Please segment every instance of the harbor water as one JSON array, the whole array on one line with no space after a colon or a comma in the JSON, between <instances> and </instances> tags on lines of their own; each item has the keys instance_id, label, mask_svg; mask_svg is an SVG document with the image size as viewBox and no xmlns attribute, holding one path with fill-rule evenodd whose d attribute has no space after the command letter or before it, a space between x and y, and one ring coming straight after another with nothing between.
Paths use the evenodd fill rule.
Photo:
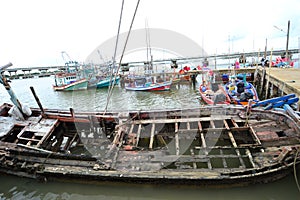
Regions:
<instances>
[{"instance_id":1,"label":"harbor water","mask_svg":"<svg viewBox=\"0 0 300 200\"><path fill-rule=\"evenodd\" d=\"M180 200L184 199L223 200L253 199L280 200L287 200L300 199L300 193L297 188L294 174L292 173L284 179L272 183L252 185L245 187L240 187L228 188L226 187L210 188L182 186L178 185L174 186L160 185L97 183L98 184L85 183L82 179L82 183L62 182L49 182L43 183L30 179L16 177L0 174L0 199L45 199L49 200L56 199L110 199L117 200L139 199L148 200L165 199ZM72 107L75 111L95 111L104 109L107 101L107 89L94 89L72 92L57 92L52 89L52 85L54 81L52 77L42 78L12 80L11 85L15 93L21 102L31 107L38 107L31 92L29 87L33 86L44 108L59 109L68 109ZM145 110L196 107L201 105L200 96L197 90L197 85L194 87L187 82L187 83L172 86L170 91L156 92L140 92L126 91L119 87L115 87L108 105L108 110L116 110L120 111L133 110ZM0 103L10 103L10 98L4 87L0 86Z\"/></svg>"}]
</instances>

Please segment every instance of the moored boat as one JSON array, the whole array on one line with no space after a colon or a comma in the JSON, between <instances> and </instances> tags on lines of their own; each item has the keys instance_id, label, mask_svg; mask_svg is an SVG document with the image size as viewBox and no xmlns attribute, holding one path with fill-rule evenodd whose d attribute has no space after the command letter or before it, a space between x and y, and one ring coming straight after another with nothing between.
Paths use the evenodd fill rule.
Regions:
<instances>
[{"instance_id":1,"label":"moored boat","mask_svg":"<svg viewBox=\"0 0 300 200\"><path fill-rule=\"evenodd\" d=\"M231 99L230 98L224 89L222 83L215 80L213 73L211 69L206 67L204 68L205 67L199 69L202 70L202 82L199 88L199 92L202 100L207 104L209 105L224 104L229 104L231 103Z\"/></svg>"},{"instance_id":2,"label":"moored boat","mask_svg":"<svg viewBox=\"0 0 300 200\"><path fill-rule=\"evenodd\" d=\"M83 90L87 89L88 85L88 80L84 78L79 79L76 74L77 73L68 73L63 72L55 74L55 84L53 85L53 89L57 91L70 91L79 90Z\"/></svg>"},{"instance_id":3,"label":"moored boat","mask_svg":"<svg viewBox=\"0 0 300 200\"><path fill-rule=\"evenodd\" d=\"M136 91L163 91L170 90L171 84L172 84L172 80L165 81L161 79L162 80L153 81L153 77L149 76L150 77L144 76L135 76L130 78L125 86L126 91L127 90Z\"/></svg>"},{"instance_id":4,"label":"moored boat","mask_svg":"<svg viewBox=\"0 0 300 200\"><path fill-rule=\"evenodd\" d=\"M253 104L259 101L259 98L256 90L254 86L246 80L246 75L244 74L245 75L234 77L236 76L232 76L232 79L224 85L224 88L231 100L235 105L248 105L249 100L251 100Z\"/></svg>"},{"instance_id":5,"label":"moored boat","mask_svg":"<svg viewBox=\"0 0 300 200\"><path fill-rule=\"evenodd\" d=\"M103 88L108 87L114 85L118 85L120 81L120 77L119 76L115 78L114 77L110 78L112 77L107 77L100 79L98 83L96 85L97 88Z\"/></svg>"},{"instance_id":6,"label":"moored boat","mask_svg":"<svg viewBox=\"0 0 300 200\"><path fill-rule=\"evenodd\" d=\"M89 82L85 75L84 71L80 70L79 69L78 62L70 61L65 63L66 69L63 71L55 74L54 78L55 83L52 88L56 91L69 91L82 90L86 90L88 87Z\"/></svg>"},{"instance_id":7,"label":"moored boat","mask_svg":"<svg viewBox=\"0 0 300 200\"><path fill-rule=\"evenodd\" d=\"M223 104L227 104L227 105L231 103L231 101L228 95L224 89L221 85L216 83L212 84L206 84L206 82L204 82L200 85L199 90L199 92L202 100L209 105Z\"/></svg>"}]
</instances>

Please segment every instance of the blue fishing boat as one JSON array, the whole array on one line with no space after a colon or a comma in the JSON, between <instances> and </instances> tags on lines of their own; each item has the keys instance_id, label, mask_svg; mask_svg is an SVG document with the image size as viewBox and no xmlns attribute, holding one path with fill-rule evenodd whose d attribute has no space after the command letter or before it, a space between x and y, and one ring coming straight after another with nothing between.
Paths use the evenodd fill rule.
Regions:
<instances>
[{"instance_id":1,"label":"blue fishing boat","mask_svg":"<svg viewBox=\"0 0 300 200\"><path fill-rule=\"evenodd\" d=\"M230 98L233 104L238 105L247 105L250 99L253 103L260 101L256 90L254 86L246 80L246 74L242 74L244 75L232 76L231 75L231 79L224 85L225 92L226 91Z\"/></svg>"},{"instance_id":2,"label":"blue fishing boat","mask_svg":"<svg viewBox=\"0 0 300 200\"><path fill-rule=\"evenodd\" d=\"M102 79L102 81L100 78L100 80L96 85L97 88L101 88L108 87L114 85L118 85L120 81L120 77L119 76L117 77L107 77Z\"/></svg>"}]
</instances>

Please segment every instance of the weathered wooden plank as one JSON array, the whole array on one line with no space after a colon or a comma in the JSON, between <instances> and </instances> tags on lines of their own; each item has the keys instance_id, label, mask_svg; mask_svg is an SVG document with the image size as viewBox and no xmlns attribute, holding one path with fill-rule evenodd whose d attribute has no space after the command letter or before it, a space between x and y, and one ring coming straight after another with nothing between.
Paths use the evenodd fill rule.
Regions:
<instances>
[{"instance_id":1,"label":"weathered wooden plank","mask_svg":"<svg viewBox=\"0 0 300 200\"><path fill-rule=\"evenodd\" d=\"M198 128L201 133L203 129L202 128L201 122L199 120L198 123Z\"/></svg>"},{"instance_id":2,"label":"weathered wooden plank","mask_svg":"<svg viewBox=\"0 0 300 200\"><path fill-rule=\"evenodd\" d=\"M153 147L154 138L155 128L155 123L152 124L150 139L149 148L152 149Z\"/></svg>"},{"instance_id":3,"label":"weathered wooden plank","mask_svg":"<svg viewBox=\"0 0 300 200\"><path fill-rule=\"evenodd\" d=\"M227 168L227 165L226 160L224 156L223 150L222 149L218 149L220 150L220 156L222 156L222 161L224 169L225 168Z\"/></svg>"},{"instance_id":4,"label":"weathered wooden plank","mask_svg":"<svg viewBox=\"0 0 300 200\"><path fill-rule=\"evenodd\" d=\"M54 130L59 124L60 123L57 119L53 121L51 127L49 128L47 133L45 133L45 134L41 139L36 146L36 147L40 147L40 146L44 141L48 139Z\"/></svg>"},{"instance_id":5,"label":"weathered wooden plank","mask_svg":"<svg viewBox=\"0 0 300 200\"><path fill-rule=\"evenodd\" d=\"M256 166L253 159L252 155L249 149L247 148L246 147L245 152L248 157L251 164L253 168L256 168Z\"/></svg>"},{"instance_id":6,"label":"weathered wooden plank","mask_svg":"<svg viewBox=\"0 0 300 200\"><path fill-rule=\"evenodd\" d=\"M131 124L131 127L129 131L129 134L132 134L134 128L134 124Z\"/></svg>"},{"instance_id":7,"label":"weathered wooden plank","mask_svg":"<svg viewBox=\"0 0 300 200\"><path fill-rule=\"evenodd\" d=\"M190 130L190 122L187 122L187 130Z\"/></svg>"},{"instance_id":8,"label":"weathered wooden plank","mask_svg":"<svg viewBox=\"0 0 300 200\"><path fill-rule=\"evenodd\" d=\"M40 141L35 139L35 135L33 135L31 139L28 141L26 145L30 146L32 142L32 140Z\"/></svg>"},{"instance_id":9,"label":"weathered wooden plank","mask_svg":"<svg viewBox=\"0 0 300 200\"><path fill-rule=\"evenodd\" d=\"M261 141L260 140L256 134L256 133L251 125L250 127L249 125L251 135L254 140L255 140L257 144L261 145Z\"/></svg>"},{"instance_id":10,"label":"weathered wooden plank","mask_svg":"<svg viewBox=\"0 0 300 200\"><path fill-rule=\"evenodd\" d=\"M78 132L76 132L76 135L75 133L73 137L70 141L69 144L65 146L65 150L69 150L70 147L73 143L77 137L78 136Z\"/></svg>"},{"instance_id":11,"label":"weathered wooden plank","mask_svg":"<svg viewBox=\"0 0 300 200\"><path fill-rule=\"evenodd\" d=\"M29 149L38 151L47 153L51 154L54 152L46 150L40 148L29 146L22 144L17 144L17 146L23 147Z\"/></svg>"},{"instance_id":12,"label":"weathered wooden plank","mask_svg":"<svg viewBox=\"0 0 300 200\"><path fill-rule=\"evenodd\" d=\"M24 140L29 141L33 142L31 141L37 142L41 141L39 139L35 139L33 134L33 138L31 138L19 137L19 140Z\"/></svg>"},{"instance_id":13,"label":"weathered wooden plank","mask_svg":"<svg viewBox=\"0 0 300 200\"><path fill-rule=\"evenodd\" d=\"M239 127L235 120L233 120L235 119L231 117L231 120L235 128L236 126L238 128Z\"/></svg>"},{"instance_id":14,"label":"weathered wooden plank","mask_svg":"<svg viewBox=\"0 0 300 200\"><path fill-rule=\"evenodd\" d=\"M222 116L204 117L185 118L165 119L166 118L160 119L153 119L139 120L135 120L130 123L138 124L142 124L159 123L174 123L178 122L183 123L189 122L206 121L221 120L228 119L232 119L236 118L238 121L238 118L234 115L222 115Z\"/></svg>"},{"instance_id":15,"label":"weathered wooden plank","mask_svg":"<svg viewBox=\"0 0 300 200\"><path fill-rule=\"evenodd\" d=\"M209 150L214 149L246 149L250 148L252 149L256 149L258 148L259 149L263 147L260 145L246 144L248 145L240 145L236 148L232 146L216 146L206 147L204 148L203 146L195 146L194 148L198 150L201 150L206 148L207 149Z\"/></svg>"},{"instance_id":16,"label":"weathered wooden plank","mask_svg":"<svg viewBox=\"0 0 300 200\"><path fill-rule=\"evenodd\" d=\"M230 130L229 126L226 120L223 120L224 125L227 130Z\"/></svg>"},{"instance_id":17,"label":"weathered wooden plank","mask_svg":"<svg viewBox=\"0 0 300 200\"><path fill-rule=\"evenodd\" d=\"M208 156L208 152L206 148L207 147L206 142L204 136L204 134L202 133L200 133L202 144L202 145L204 148L205 157L206 156ZM208 158L207 163L209 169L212 169L212 165L210 159L207 157Z\"/></svg>"},{"instance_id":18,"label":"weathered wooden plank","mask_svg":"<svg viewBox=\"0 0 300 200\"><path fill-rule=\"evenodd\" d=\"M238 147L233 135L231 131L228 131L228 134L231 142L233 146L234 148L235 146L235 151L239 158L240 163L244 169L245 168L246 168L245 164L242 158L241 157L240 151L236 148Z\"/></svg>"},{"instance_id":19,"label":"weathered wooden plank","mask_svg":"<svg viewBox=\"0 0 300 200\"><path fill-rule=\"evenodd\" d=\"M210 124L211 128L215 128L215 124L213 120L210 120Z\"/></svg>"},{"instance_id":20,"label":"weathered wooden plank","mask_svg":"<svg viewBox=\"0 0 300 200\"><path fill-rule=\"evenodd\" d=\"M169 155L157 156L153 156L153 158L151 158L151 162L175 162L175 161L179 163L191 163L196 162L194 163L201 162L209 162L210 159L215 158L221 159L232 158L239 158L239 157L239 156L234 154L226 155L216 155L210 154L208 155L193 155L195 156L187 155L179 155L181 156L175 155ZM246 158L248 158L248 156L246 155L241 155L240 157ZM224 168L226 168L225 166Z\"/></svg>"},{"instance_id":21,"label":"weathered wooden plank","mask_svg":"<svg viewBox=\"0 0 300 200\"><path fill-rule=\"evenodd\" d=\"M139 124L138 127L137 135L136 142L135 146L137 147L139 142L141 132L142 126L142 124Z\"/></svg>"},{"instance_id":22,"label":"weathered wooden plank","mask_svg":"<svg viewBox=\"0 0 300 200\"><path fill-rule=\"evenodd\" d=\"M180 153L179 140L178 133L179 135L178 130L178 123L175 123L175 141L176 155L179 155Z\"/></svg>"},{"instance_id":23,"label":"weathered wooden plank","mask_svg":"<svg viewBox=\"0 0 300 200\"><path fill-rule=\"evenodd\" d=\"M193 149L190 149L191 155L193 158L195 156L194 151ZM196 162L193 162L193 168L196 169L197 169L197 165Z\"/></svg>"},{"instance_id":24,"label":"weathered wooden plank","mask_svg":"<svg viewBox=\"0 0 300 200\"><path fill-rule=\"evenodd\" d=\"M137 147L139 144L140 139L141 135L142 128L142 124L139 124L138 130L136 136L136 142L135 146Z\"/></svg>"},{"instance_id":25,"label":"weathered wooden plank","mask_svg":"<svg viewBox=\"0 0 300 200\"><path fill-rule=\"evenodd\" d=\"M157 135L157 138L163 146L167 148L168 147L167 144L164 139L163 136L159 135Z\"/></svg>"}]
</instances>

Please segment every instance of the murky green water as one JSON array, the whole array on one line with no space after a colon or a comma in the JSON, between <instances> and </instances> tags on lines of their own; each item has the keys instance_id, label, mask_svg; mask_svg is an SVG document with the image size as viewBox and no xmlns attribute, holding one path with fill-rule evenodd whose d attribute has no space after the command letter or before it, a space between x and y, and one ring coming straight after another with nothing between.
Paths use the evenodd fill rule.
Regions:
<instances>
[{"instance_id":1,"label":"murky green water","mask_svg":"<svg viewBox=\"0 0 300 200\"><path fill-rule=\"evenodd\" d=\"M140 185L113 184L109 183L96 185L88 184L53 182L41 183L34 180L3 175L0 175L0 199L66 199L104 199L117 200L140 199L147 200L162 199L183 200L181 199L226 200L252 199L265 200L287 200L300 199L300 193L297 189L293 173L286 178L273 183L254 185L238 188L207 188L155 185ZM33 86L42 104L46 108L52 108L67 109L71 107L75 110L87 111L102 110L105 108L107 96L107 90L105 89L70 92L56 92L52 90L53 78L49 78L13 80L11 84L15 93L23 104L25 103L32 107L38 107L29 88ZM128 92L116 86L109 105L109 110L141 110L172 108L196 107L200 105L199 96L198 91L188 84L173 86L170 91L160 92ZM9 97L2 84L0 90L0 103L10 102Z\"/></svg>"},{"instance_id":2,"label":"murky green water","mask_svg":"<svg viewBox=\"0 0 300 200\"><path fill-rule=\"evenodd\" d=\"M98 110L102 110L105 108L107 97L107 89L93 89L71 92L57 92L52 89L52 85L54 82L53 78L49 77L44 78L13 80L10 85L21 102L33 107L37 107L37 106L29 87L33 86L44 108L60 108L67 109L72 106L75 110L87 111ZM193 89L188 82L184 84L172 86L171 91L144 92L126 91L119 87L115 87L109 105L108 110L141 110L172 108L179 108L199 105L199 96L197 90ZM7 102L9 101L9 97L3 86L1 84L0 93L0 103Z\"/></svg>"}]
</instances>

